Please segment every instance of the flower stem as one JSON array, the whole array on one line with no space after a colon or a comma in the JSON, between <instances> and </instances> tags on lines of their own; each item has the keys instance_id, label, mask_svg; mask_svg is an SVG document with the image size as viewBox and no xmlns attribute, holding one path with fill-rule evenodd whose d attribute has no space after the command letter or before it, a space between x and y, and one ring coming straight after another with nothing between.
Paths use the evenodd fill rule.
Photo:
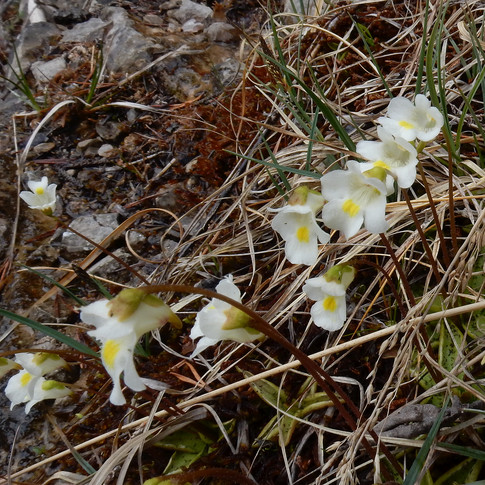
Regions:
<instances>
[{"instance_id":1,"label":"flower stem","mask_svg":"<svg viewBox=\"0 0 485 485\"><path fill-rule=\"evenodd\" d=\"M416 301L408 280L400 263L387 237L384 233L380 233L381 239L392 259L399 274L409 300L411 306L416 306ZM436 382L439 382L443 377L440 372L436 371L429 359L428 356L436 362L436 358L425 329L421 324L418 330L425 344L425 351L423 354L423 359L430 374ZM418 347L419 342L416 336L415 339L415 345Z\"/></svg>"},{"instance_id":2,"label":"flower stem","mask_svg":"<svg viewBox=\"0 0 485 485\"><path fill-rule=\"evenodd\" d=\"M428 243L424 232L419 221L415 212L408 194L407 190L403 189L402 188L402 192L414 222L417 230L421 238L422 243L429 260L433 273L438 285L441 281L441 276L438 270L438 268L430 247Z\"/></svg>"},{"instance_id":3,"label":"flower stem","mask_svg":"<svg viewBox=\"0 0 485 485\"><path fill-rule=\"evenodd\" d=\"M362 414L352 400L343 390L339 384L325 371L312 360L302 351L290 342L276 329L265 321L259 314L240 303L226 296L207 289L185 285L168 284L164 285L152 285L139 288L149 293L173 291L174 292L194 293L224 301L244 312L252 319L251 326L275 341L288 350L294 355L315 379L331 400L349 426L354 432L357 428L357 420L362 419ZM399 475L403 473L402 468L394 456L380 440L374 430L369 430L369 433ZM362 444L371 457L376 457L376 452L365 436L362 436ZM337 393L344 401L354 416L353 417L339 399ZM386 480L390 479L391 475L389 470L383 469Z\"/></svg>"},{"instance_id":4,"label":"flower stem","mask_svg":"<svg viewBox=\"0 0 485 485\"><path fill-rule=\"evenodd\" d=\"M423 184L428 198L435 223L439 239L440 239L441 247L442 252L444 261L446 267L449 267L450 263L450 257L444 236L442 228L440 224L436 208L426 176L421 162L418 162L418 167L421 178ZM450 212L452 212L452 206L450 206Z\"/></svg>"},{"instance_id":5,"label":"flower stem","mask_svg":"<svg viewBox=\"0 0 485 485\"><path fill-rule=\"evenodd\" d=\"M384 233L380 233L381 240L386 248L388 253L393 261L396 269L399 274L401 281L411 306L415 306L416 302L411 288L409 282L400 262L387 237ZM405 317L405 314L402 314L403 318Z\"/></svg>"}]
</instances>

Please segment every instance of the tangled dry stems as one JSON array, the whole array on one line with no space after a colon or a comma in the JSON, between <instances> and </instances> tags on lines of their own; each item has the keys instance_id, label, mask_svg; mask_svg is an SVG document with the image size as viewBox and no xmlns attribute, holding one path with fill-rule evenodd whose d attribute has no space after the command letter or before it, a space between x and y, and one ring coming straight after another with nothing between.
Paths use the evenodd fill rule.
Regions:
<instances>
[{"instance_id":1,"label":"tangled dry stems","mask_svg":"<svg viewBox=\"0 0 485 485\"><path fill-rule=\"evenodd\" d=\"M232 258L237 258L236 283L250 289L244 300L276 328L285 330L299 347L310 332L308 305L300 290L305 280L333 264L361 259L377 260L399 289L407 313L386 328L395 311L389 301L394 297L386 279L379 272L361 281L367 287L356 295L355 305L342 331L325 336L322 351L313 356L330 373L367 342L375 339L378 355L364 383L349 375L343 376L346 385L360 389L358 407L366 417L354 433L316 419L297 418L306 429L292 445L293 452L281 447L289 483L296 483L296 461L311 433L317 435L321 450L318 474L313 469L308 472L319 483L353 483L363 467L379 481L383 463L359 460L362 437L390 411L403 386L409 389L407 403L421 402L425 398L460 386L484 402L484 396L474 388L473 366L484 357L480 341L458 348L460 359L450 372L432 360L432 364L444 377L426 392L419 389L418 376L409 371L416 366L416 355L427 351L419 331L433 302L444 290L443 311L461 306L472 318L472 309L461 304L463 298L482 305L481 292L467 286L483 245L484 216L481 191L485 174L478 156L467 157L451 175L445 162L449 151L441 138L420 157L439 220L433 219L429 201L421 186L411 193L412 205L430 244L442 281L436 284L418 232L413 225L407 205L400 199L388 204L387 211L390 227L387 236L406 274L420 283L422 293L416 306L407 298L394 264L377 236L363 230L349 241L333 236L333 242L322 247L316 267L295 267L285 262L280 243L270 229L270 210L282 204L266 168L247 160L268 152L259 133L222 186L213 195L186 215L194 220L186 230L174 215L173 229L179 234L179 246L150 279L151 284L166 282L185 284L224 273ZM308 66L312 66L332 108L348 128L355 143L363 133L370 138L376 134L371 122L379 116L389 100L377 68L391 59L393 68L383 75L393 95L412 95L415 88L423 36L428 37L435 22L440 21L440 2L429 2L428 32L422 32L424 12L413 2L395 4L396 16L383 19L397 31L383 43L373 62L360 46L354 23L344 32L333 31L340 18L348 15L349 5L328 6L321 16L290 24L287 17L273 17L288 67L301 78L309 78ZM118 484L122 482L135 456L165 433L210 413L223 427L210 403L222 392L241 389L253 380L276 376L283 390L291 372L309 376L292 358L282 364L267 354L262 345L250 345L246 352L224 343L224 351L215 349L213 359L198 361L205 370L194 386L187 385L176 407L184 413L161 424L153 420L168 415L158 407L166 391L161 391L147 418L131 421L130 412L121 427L76 447L81 450L112 436L124 439L89 483L103 484L118 467ZM241 90L251 84L270 105L266 122L258 124L280 167L306 168L309 142L313 143L310 161L313 172L320 173L354 155L324 122L324 140L311 140L288 106L275 85L259 83L254 72L266 63L256 50L248 62ZM479 1L468 2L467 8L450 8L444 24L445 37L439 39L445 62L442 73L433 72L444 80L451 132L454 136L473 84L460 80L479 63L474 56L474 39L467 26L470 19L481 18ZM224 375L247 359L256 359L265 371L227 386ZM439 223L449 242L455 237L459 249L448 268L443 264L441 243L433 228ZM449 232L449 181L452 177L454 207L462 222L470 226L468 235ZM467 133L461 132L461 144L484 144L473 118L466 120ZM198 308L193 295L172 301L178 312L190 314ZM105 247L148 211L139 211L100 245ZM397 449L420 446L421 441L384 437L383 441ZM287 173L289 185L316 184L315 179ZM237 138L246 114L233 112L233 137ZM363 73L360 83L349 77L339 84L336 80L357 68ZM11 475L15 477L70 452L66 452ZM319 40L300 57L306 36ZM101 250L97 249L80 265L87 270ZM310 117L316 112L312 101L301 96ZM342 55L352 52L355 60L349 64L341 62ZM330 52L320 49L322 40L335 46ZM446 314L431 316L447 325ZM244 472L251 478L251 467L241 463ZM225 436L230 449L237 450L229 436ZM265 42L275 45L270 31ZM67 285L70 275L60 281ZM465 370L464 378L456 377Z\"/></svg>"}]
</instances>

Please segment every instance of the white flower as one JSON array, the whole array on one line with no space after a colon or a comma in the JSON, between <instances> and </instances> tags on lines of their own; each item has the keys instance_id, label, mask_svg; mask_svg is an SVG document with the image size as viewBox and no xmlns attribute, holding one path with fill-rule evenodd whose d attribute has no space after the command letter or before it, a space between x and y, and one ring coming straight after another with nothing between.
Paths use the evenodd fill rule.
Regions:
<instances>
[{"instance_id":1,"label":"white flower","mask_svg":"<svg viewBox=\"0 0 485 485\"><path fill-rule=\"evenodd\" d=\"M27 415L34 404L46 399L54 399L71 394L71 391L62 383L52 380L47 380L42 376L68 364L57 355L49 353L21 353L16 356L15 363L23 368L22 370L10 378L5 389L5 393L11 402L10 410L17 404L26 403L25 412Z\"/></svg>"},{"instance_id":2,"label":"white flower","mask_svg":"<svg viewBox=\"0 0 485 485\"><path fill-rule=\"evenodd\" d=\"M219 299L213 298L202 310L197 313L195 323L190 335L193 340L202 337L198 342L196 348L190 357L194 357L207 348L222 340L232 340L238 342L249 342L262 337L264 335L250 327L250 317L242 311ZM217 292L238 302L241 302L240 291L233 282L232 274L220 281L216 288Z\"/></svg>"},{"instance_id":3,"label":"white flower","mask_svg":"<svg viewBox=\"0 0 485 485\"><path fill-rule=\"evenodd\" d=\"M48 215L52 215L55 208L56 200L56 184L52 184L48 185L48 180L45 176L39 182L29 181L27 184L31 192L25 191L20 192L19 196L28 204L30 208L40 210Z\"/></svg>"},{"instance_id":4,"label":"white flower","mask_svg":"<svg viewBox=\"0 0 485 485\"><path fill-rule=\"evenodd\" d=\"M348 286L355 276L355 270L352 266L342 265L337 265L332 268L324 275L319 277L308 279L302 289L310 299L316 301L311 310L311 315L315 325L329 331L335 331L340 329L344 324L346 317L346 306L345 293Z\"/></svg>"},{"instance_id":5,"label":"white flower","mask_svg":"<svg viewBox=\"0 0 485 485\"><path fill-rule=\"evenodd\" d=\"M37 377L31 398L27 403L25 409L26 414L29 412L33 405L43 400L50 399L58 399L72 394L72 391L64 384L55 380L47 380L43 377Z\"/></svg>"},{"instance_id":6,"label":"white flower","mask_svg":"<svg viewBox=\"0 0 485 485\"><path fill-rule=\"evenodd\" d=\"M134 391L144 390L145 386L137 372L134 363L134 349L140 337L144 334L159 327L168 321L175 326L180 327L181 323L179 319L163 301L153 295L147 294L139 289L124 289L112 300L100 300L82 308L80 317L83 322L96 326L96 330L89 331L88 334L101 342L101 355L103 364L113 381L114 386L110 396L110 401L116 405L124 405L126 401L123 395L120 383L120 377L122 373L125 384Z\"/></svg>"},{"instance_id":7,"label":"white flower","mask_svg":"<svg viewBox=\"0 0 485 485\"><path fill-rule=\"evenodd\" d=\"M371 161L371 163L363 163L361 169L363 171L368 170L374 167L382 167L389 171L392 175L396 177L398 186L402 188L408 188L414 183L416 176L416 166L418 162L417 153L416 149L408 142L404 139L398 136L393 136L382 127L378 127L377 130L380 141L361 141L357 143L356 152Z\"/></svg>"},{"instance_id":8,"label":"white flower","mask_svg":"<svg viewBox=\"0 0 485 485\"><path fill-rule=\"evenodd\" d=\"M377 167L362 173L358 162L351 160L347 163L348 170L337 170L323 175L321 179L323 197L328 201L322 209L322 218L326 226L343 231L347 239L356 234L364 223L366 229L373 233L380 233L385 231L388 226L385 216L386 198L388 191L385 181L386 173L383 168Z\"/></svg>"},{"instance_id":9,"label":"white flower","mask_svg":"<svg viewBox=\"0 0 485 485\"><path fill-rule=\"evenodd\" d=\"M11 402L10 409L13 409L14 406L18 404L28 402L32 397L36 381L41 377L39 376L35 376L24 369L10 378L5 389L5 393L7 397Z\"/></svg>"},{"instance_id":10,"label":"white flower","mask_svg":"<svg viewBox=\"0 0 485 485\"><path fill-rule=\"evenodd\" d=\"M19 370L21 367L19 364L14 361L10 359L5 358L1 357L3 358L0 358L0 378L6 375L10 370L15 369Z\"/></svg>"},{"instance_id":11,"label":"white flower","mask_svg":"<svg viewBox=\"0 0 485 485\"><path fill-rule=\"evenodd\" d=\"M444 122L443 114L436 108L431 106L431 102L422 94L418 94L415 99L414 103L403 97L396 97L391 100L388 107L387 117L381 117L377 120L384 128L395 136L399 136L408 141L412 141L417 138L422 141L431 141L438 135Z\"/></svg>"},{"instance_id":12,"label":"white flower","mask_svg":"<svg viewBox=\"0 0 485 485\"><path fill-rule=\"evenodd\" d=\"M316 263L318 256L318 242L324 244L328 242L331 237L317 225L315 213L320 210L324 202L323 197L318 192L310 190L306 187L302 186L296 189L290 198L288 205L280 209L274 210L278 212L272 222L272 227L285 241L285 254L287 259L294 264L301 264L312 265Z\"/></svg>"},{"instance_id":13,"label":"white flower","mask_svg":"<svg viewBox=\"0 0 485 485\"><path fill-rule=\"evenodd\" d=\"M35 354L22 352L16 355L15 362L21 365L23 369L27 370L30 373L35 376L42 376L62 367L67 367L66 361L56 354L52 353L42 352L35 353Z\"/></svg>"}]
</instances>

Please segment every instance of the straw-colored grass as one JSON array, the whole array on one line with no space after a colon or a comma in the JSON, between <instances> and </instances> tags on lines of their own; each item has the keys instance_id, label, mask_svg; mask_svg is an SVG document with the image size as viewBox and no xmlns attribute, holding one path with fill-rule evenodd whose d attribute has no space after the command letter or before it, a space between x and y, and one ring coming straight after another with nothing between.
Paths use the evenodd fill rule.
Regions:
<instances>
[{"instance_id":1,"label":"straw-colored grass","mask_svg":"<svg viewBox=\"0 0 485 485\"><path fill-rule=\"evenodd\" d=\"M256 134L250 146L241 146L237 164L217 191L187 214L192 223L184 227L176 215L168 232L178 234L178 246L146 280L151 284L191 284L233 273L236 284L245 290L242 301L305 352L346 389L363 415L352 432L333 407L300 417L289 446L255 440L265 423L277 413L280 418L290 411L270 408L251 389L250 384L267 378L291 395L311 374L293 356L269 342L241 345L224 342L186 364L180 356L176 371L181 380L177 389L160 390L156 401L137 399L136 406L145 410L145 418L128 411L125 417L99 436L10 474L12 481L78 450L85 457L100 444L112 439L112 452L93 476L73 478L73 483L124 483L129 473L136 469L145 480L153 477L144 465L145 453L153 459L153 444L186 425L205 419L216 423L221 433L214 462L219 469L234 470L256 483L329 484L382 483L389 480L388 463L381 453L370 458L362 447L363 438L374 444L370 431L390 413L408 404L435 402L452 394L460 397L462 409L484 407L482 362L484 358L483 335L475 339L467 329L478 321L485 304L482 298L484 230L483 191L485 172L483 157L483 33L484 9L478 0L461 3L428 2L428 11L421 2L363 2L333 5L318 1L316 13L298 20L293 16L274 15L263 35L266 47L257 46L247 60L243 79L235 94L260 97L267 119L254 119L234 102L230 138L236 140L250 122ZM357 156L322 113L312 126L318 106L298 79L323 99L353 143L376 136L374 121L385 112L390 93L412 98L416 91L434 92L449 121L443 133L419 155L423 170L409 193L410 203L432 253L431 261L402 194L387 205L388 230L386 236L406 278L405 282L380 237L362 230L348 241L334 233L329 244L322 246L315 267L293 266L285 260L282 243L270 228L271 210L282 206L285 187L305 184L318 188L317 176ZM348 318L342 330L331 334L316 329L310 321L309 304L301 290L306 279L321 274L326 268L344 262L355 264L358 271L350 290ZM483 419L481 415L464 414L463 423L446 422L440 440L481 451ZM392 433L379 437L405 469L409 469L425 437L393 438ZM422 473L436 480L462 459L439 443L430 451ZM190 323L201 304L195 295L167 294L164 299ZM216 483L207 460L200 461L180 477L187 482L198 483L205 475L190 474L199 469L208 471L204 483ZM99 246L108 248L111 241L132 226L148 209L133 215ZM419 382L429 370L441 378L425 389ZM87 271L102 249L97 248L79 265ZM364 45L356 25L364 25L373 35ZM236 429L228 435L222 423L232 414ZM450 342L451 326L458 326L464 337ZM445 366L443 352L452 350L456 361ZM276 169L255 163L254 159L277 164ZM69 272L60 282L66 286L75 275ZM404 313L400 311L389 277L395 287ZM310 384L298 400L316 391ZM165 462L172 452L157 449ZM59 290L53 288L38 303L46 300ZM452 453L451 465L441 458ZM238 369L252 371L246 379ZM424 177L432 199L425 193ZM406 476L393 478L401 484ZM426 42L434 34L435 44ZM307 177L293 170L307 171ZM145 255L132 252L143 261Z\"/></svg>"}]
</instances>

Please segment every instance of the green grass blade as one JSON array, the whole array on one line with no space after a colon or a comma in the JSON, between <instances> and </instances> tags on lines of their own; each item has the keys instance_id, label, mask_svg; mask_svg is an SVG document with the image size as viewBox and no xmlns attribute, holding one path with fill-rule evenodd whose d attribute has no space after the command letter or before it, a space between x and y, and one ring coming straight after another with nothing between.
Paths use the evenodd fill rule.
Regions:
<instances>
[{"instance_id":1,"label":"green grass blade","mask_svg":"<svg viewBox=\"0 0 485 485\"><path fill-rule=\"evenodd\" d=\"M261 137L265 146L265 147L271 158L273 162L273 165L277 171L278 174L284 186L287 191L291 191L291 186L286 177L283 170L282 171L281 166L278 162L278 161L266 140L263 134L261 132Z\"/></svg>"},{"instance_id":2,"label":"green grass blade","mask_svg":"<svg viewBox=\"0 0 485 485\"><path fill-rule=\"evenodd\" d=\"M71 264L72 267L78 278L82 281L93 288L99 291L106 299L110 300L114 297L109 292L105 286L96 278L92 277L86 270L75 264Z\"/></svg>"},{"instance_id":3,"label":"green grass blade","mask_svg":"<svg viewBox=\"0 0 485 485\"><path fill-rule=\"evenodd\" d=\"M482 461L485 461L485 451L474 448L458 445L450 443L439 443L439 447L445 448L457 454L467 457Z\"/></svg>"},{"instance_id":4,"label":"green grass blade","mask_svg":"<svg viewBox=\"0 0 485 485\"><path fill-rule=\"evenodd\" d=\"M372 36L366 26L357 22L352 18L352 20L365 47L374 66L375 67L380 78L389 97L389 98L393 98L393 95L387 82L372 52L370 42L373 42Z\"/></svg>"},{"instance_id":5,"label":"green grass blade","mask_svg":"<svg viewBox=\"0 0 485 485\"><path fill-rule=\"evenodd\" d=\"M445 90L442 76L446 76L446 72L442 69L441 62L441 43L443 28L443 17L446 12L448 5L448 1L444 7L439 21L436 22L431 33L428 44L428 49L426 55L426 64L427 84L432 104L440 109L444 118L444 124L442 130L449 149L454 160L461 163L461 158L454 141L454 137L449 122ZM434 82L434 67L436 63L438 90L437 92Z\"/></svg>"},{"instance_id":6,"label":"green grass blade","mask_svg":"<svg viewBox=\"0 0 485 485\"><path fill-rule=\"evenodd\" d=\"M42 333L68 346L81 353L97 358L99 358L99 354L89 347L58 331L48 326L19 315L4 309L0 309L0 315L28 326L33 329Z\"/></svg>"},{"instance_id":7,"label":"green grass blade","mask_svg":"<svg viewBox=\"0 0 485 485\"><path fill-rule=\"evenodd\" d=\"M355 145L343 126L340 122L330 106L325 101L325 97L312 68L309 64L307 66L308 70L318 92L318 94L301 79L291 70L281 63L261 51L260 55L280 69L285 76L290 79L289 85L292 85L294 80L298 84L319 109L320 111L333 128L341 140L350 151L355 151Z\"/></svg>"},{"instance_id":8,"label":"green grass blade","mask_svg":"<svg viewBox=\"0 0 485 485\"><path fill-rule=\"evenodd\" d=\"M317 179L321 179L321 174L296 168L283 166L278 164L275 167L274 163L261 160L248 156L228 150L224 150L228 153L245 159L274 169L278 171L279 170L303 176L310 177Z\"/></svg>"},{"instance_id":9,"label":"green grass blade","mask_svg":"<svg viewBox=\"0 0 485 485\"><path fill-rule=\"evenodd\" d=\"M422 80L424 69L424 63L426 55L427 49L426 51L427 35L426 37L428 21L429 13L429 2L425 2L425 8L423 29L423 33L424 33L422 37L420 55L418 63L418 68L417 72L416 81L415 96L421 92L421 88Z\"/></svg>"},{"instance_id":10,"label":"green grass blade","mask_svg":"<svg viewBox=\"0 0 485 485\"><path fill-rule=\"evenodd\" d=\"M419 452L418 453L414 462L406 476L403 485L414 485L416 484L432 445L437 435L446 410L449 398L447 398L442 409L437 418L430 431Z\"/></svg>"},{"instance_id":11,"label":"green grass blade","mask_svg":"<svg viewBox=\"0 0 485 485\"><path fill-rule=\"evenodd\" d=\"M50 283L56 286L64 292L68 296L74 300L78 305L83 306L88 305L85 301L78 297L67 288L59 283L55 280L47 275L28 266L23 264L18 265L22 267L44 279Z\"/></svg>"},{"instance_id":12,"label":"green grass blade","mask_svg":"<svg viewBox=\"0 0 485 485\"><path fill-rule=\"evenodd\" d=\"M311 162L313 147L313 143L315 139L315 135L318 130L317 123L318 125L318 120L320 112L318 106L314 115L310 133L308 146L306 160L305 169L310 172L311 166Z\"/></svg>"}]
</instances>

